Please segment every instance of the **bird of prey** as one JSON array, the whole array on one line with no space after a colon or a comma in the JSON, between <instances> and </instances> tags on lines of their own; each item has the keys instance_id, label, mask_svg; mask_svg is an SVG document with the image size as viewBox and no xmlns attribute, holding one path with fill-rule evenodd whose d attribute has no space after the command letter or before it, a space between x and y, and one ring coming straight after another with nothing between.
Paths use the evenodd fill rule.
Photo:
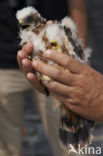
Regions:
<instances>
[{"instance_id":1,"label":"bird of prey","mask_svg":"<svg viewBox=\"0 0 103 156\"><path fill-rule=\"evenodd\" d=\"M19 35L21 39L21 43L22 47L25 43L30 42L34 45L35 49L32 53L32 56L27 56L30 60L34 59L36 60L40 60L50 65L60 67L59 65L52 61L44 57L44 52L48 49L53 49L59 52L57 53L62 52L85 64L88 64L88 60L91 54L91 50L88 48L84 50L83 49L82 43L80 39L79 38L77 28L75 24L71 18L67 17L66 17L60 21L53 21L53 23L49 25L47 25L47 20L41 16L35 8L31 7L27 7L20 10L19 9L16 15L20 25L20 30ZM63 148L67 151L69 150L70 146L75 147L73 148L78 149L78 144L80 144L83 148L83 146L91 143L93 138L91 132L93 128L94 124L94 122L86 119L78 115L71 111L65 106L62 104L60 104L60 108L61 112L60 112L59 133L59 139L61 144ZM47 81L51 81L53 80L49 77L40 73L36 72L38 79L41 83L46 80ZM62 67L61 68L62 68L68 72L67 70Z\"/></svg>"}]
</instances>

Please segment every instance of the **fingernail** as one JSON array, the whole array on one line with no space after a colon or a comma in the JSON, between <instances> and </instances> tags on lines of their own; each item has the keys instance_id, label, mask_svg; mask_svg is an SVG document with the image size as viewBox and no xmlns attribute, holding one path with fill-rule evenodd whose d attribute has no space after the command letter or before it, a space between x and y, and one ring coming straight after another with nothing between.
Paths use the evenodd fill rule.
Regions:
<instances>
[{"instance_id":1,"label":"fingernail","mask_svg":"<svg viewBox=\"0 0 103 156\"><path fill-rule=\"evenodd\" d=\"M49 57L51 55L52 51L51 50L47 50L44 52L44 56Z\"/></svg>"},{"instance_id":2,"label":"fingernail","mask_svg":"<svg viewBox=\"0 0 103 156\"><path fill-rule=\"evenodd\" d=\"M37 66L37 61L35 61L31 64L35 67Z\"/></svg>"}]
</instances>

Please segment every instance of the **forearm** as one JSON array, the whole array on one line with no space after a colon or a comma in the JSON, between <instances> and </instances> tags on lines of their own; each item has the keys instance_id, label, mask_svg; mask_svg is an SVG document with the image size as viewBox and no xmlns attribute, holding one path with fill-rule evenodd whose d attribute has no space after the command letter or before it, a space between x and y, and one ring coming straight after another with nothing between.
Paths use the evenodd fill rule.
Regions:
<instances>
[{"instance_id":1,"label":"forearm","mask_svg":"<svg viewBox=\"0 0 103 156\"><path fill-rule=\"evenodd\" d=\"M88 30L88 23L87 14L86 1L84 0L68 0L69 10L70 8L70 13L73 19L77 25L78 27L80 39L81 38L83 39L84 49L87 45Z\"/></svg>"}]
</instances>

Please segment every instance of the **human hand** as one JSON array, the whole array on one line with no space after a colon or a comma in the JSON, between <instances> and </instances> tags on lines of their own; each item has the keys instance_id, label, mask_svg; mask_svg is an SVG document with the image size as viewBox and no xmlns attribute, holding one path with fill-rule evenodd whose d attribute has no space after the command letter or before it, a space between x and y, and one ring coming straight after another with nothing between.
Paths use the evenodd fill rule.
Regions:
<instances>
[{"instance_id":1,"label":"human hand","mask_svg":"<svg viewBox=\"0 0 103 156\"><path fill-rule=\"evenodd\" d=\"M46 95L47 92L43 86L42 84L41 86L40 80L39 82L35 74L34 75L34 71L31 63L30 60L27 59L27 56L31 54L32 54L32 52L34 48L31 42L27 42L29 43L25 44L23 48L21 48L23 49L19 51L17 55L17 60L20 68L24 73L26 76L26 77L34 87L42 93L45 93ZM50 25L54 22L50 20L48 22L47 20L47 25Z\"/></svg>"},{"instance_id":2,"label":"human hand","mask_svg":"<svg viewBox=\"0 0 103 156\"><path fill-rule=\"evenodd\" d=\"M41 73L46 75L52 78L53 80L48 83L44 82L44 84L48 89L54 97L55 97L64 104L71 110L76 113L90 120L94 120L103 121L103 78L102 74L101 74L94 70L90 67L81 63L78 61L62 53L57 53L56 51L50 50L45 52L45 57L46 57L52 60L62 66L66 69L70 71L71 72L68 72L62 69L44 63L40 61L34 61L32 65L33 65L34 69L40 72Z\"/></svg>"},{"instance_id":3,"label":"human hand","mask_svg":"<svg viewBox=\"0 0 103 156\"><path fill-rule=\"evenodd\" d=\"M35 74L34 75L34 70L30 61L30 60L27 59L27 56L31 54L34 48L32 44L33 43L28 43L22 48L23 49L19 51L17 55L17 60L20 68L24 73L26 77L33 86L34 87L42 93L45 93L43 85L41 85L41 84L38 80Z\"/></svg>"}]
</instances>

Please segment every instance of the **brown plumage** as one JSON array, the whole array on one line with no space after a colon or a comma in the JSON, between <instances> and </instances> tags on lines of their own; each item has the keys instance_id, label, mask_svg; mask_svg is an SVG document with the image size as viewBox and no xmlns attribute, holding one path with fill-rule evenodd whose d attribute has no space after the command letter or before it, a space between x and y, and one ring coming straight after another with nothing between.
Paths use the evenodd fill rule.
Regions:
<instances>
[{"instance_id":1,"label":"brown plumage","mask_svg":"<svg viewBox=\"0 0 103 156\"><path fill-rule=\"evenodd\" d=\"M32 56L28 56L28 58L32 60L33 59L40 60L48 64L56 66L60 68L62 68L68 72L70 72L66 69L65 69L52 61L51 61L44 57L44 51L48 49L53 49L58 51L56 52L62 52L78 60L83 63L87 64L88 63L88 59L90 56L90 54L87 49L86 53L82 48L82 44L78 36L77 30L75 25L73 21L69 18L64 18L61 22L53 21L52 25L47 25L45 19L41 17L39 13L33 8L32 7L28 7L21 10L17 12L17 20L18 18L20 25L21 23L20 35L21 41L21 45L25 44L24 43L29 41L32 42L35 48L35 51L33 51ZM71 111L65 106L62 103L60 106L61 110L60 114L59 131L59 137L63 148L68 151L69 147L70 143L71 144L77 149L79 143L83 146L86 144L90 144L92 140L91 130L92 130L94 123L94 122L87 120L83 118ZM39 74L41 73L36 72L38 78L41 83L43 82L41 81L52 81L52 79L45 75ZM48 93L47 89L44 89L44 93Z\"/></svg>"}]
</instances>

